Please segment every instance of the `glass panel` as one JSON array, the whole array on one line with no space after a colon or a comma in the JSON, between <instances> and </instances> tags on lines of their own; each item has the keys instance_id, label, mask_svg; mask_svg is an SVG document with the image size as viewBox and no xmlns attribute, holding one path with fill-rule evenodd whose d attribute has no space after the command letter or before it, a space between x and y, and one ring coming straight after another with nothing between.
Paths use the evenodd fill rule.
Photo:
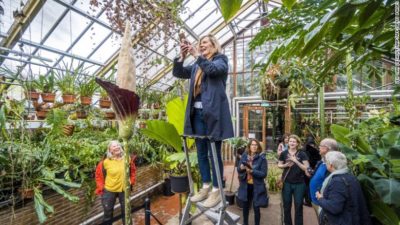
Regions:
<instances>
[{"instance_id":1,"label":"glass panel","mask_svg":"<svg viewBox=\"0 0 400 225\"><path fill-rule=\"evenodd\" d=\"M13 15L13 10L14 12L17 8L20 9L20 1L14 1L16 0L11 1L7 0L8 1L2 1L1 5L2 3L4 10L4 15L1 16L1 20L2 22L0 26L0 32L3 33L7 33L13 23L14 20Z\"/></svg>"},{"instance_id":2,"label":"glass panel","mask_svg":"<svg viewBox=\"0 0 400 225\"><path fill-rule=\"evenodd\" d=\"M197 0L195 1L191 0L193 1L188 1L186 5L184 6L185 10L183 10L180 14L180 18L184 21L186 21L189 17L192 14L202 6L206 1L207 0Z\"/></svg>"},{"instance_id":3,"label":"glass panel","mask_svg":"<svg viewBox=\"0 0 400 225\"><path fill-rule=\"evenodd\" d=\"M50 37L46 40L45 45L51 46L61 50L66 51L72 43L80 34L84 29L89 22L89 20L85 18L74 12L69 12L63 19L54 31Z\"/></svg>"},{"instance_id":4,"label":"glass panel","mask_svg":"<svg viewBox=\"0 0 400 225\"><path fill-rule=\"evenodd\" d=\"M77 54L84 57L87 57L111 31L109 29L105 28L102 26L95 23L89 29L80 39L71 50L70 52L74 54Z\"/></svg>"},{"instance_id":5,"label":"glass panel","mask_svg":"<svg viewBox=\"0 0 400 225\"><path fill-rule=\"evenodd\" d=\"M113 34L112 37L109 38L90 58L91 59L96 61L105 63L106 61L118 51L119 51L120 45L120 36L118 35Z\"/></svg>"},{"instance_id":6,"label":"glass panel","mask_svg":"<svg viewBox=\"0 0 400 225\"><path fill-rule=\"evenodd\" d=\"M25 39L35 42L40 43L42 39L50 30L57 20L66 9L66 8L52 1L47 1L38 13L31 23L28 29L24 32L23 37Z\"/></svg>"},{"instance_id":7,"label":"glass panel","mask_svg":"<svg viewBox=\"0 0 400 225\"><path fill-rule=\"evenodd\" d=\"M215 13L217 8L213 2L208 2L207 4L198 11L191 17L186 21L186 23L190 28L194 29L195 25L204 20L204 16L205 17L211 13L213 10ZM214 20L215 20L219 17L214 14L214 16L209 16L214 18Z\"/></svg>"},{"instance_id":8,"label":"glass panel","mask_svg":"<svg viewBox=\"0 0 400 225\"><path fill-rule=\"evenodd\" d=\"M213 18L213 16L209 16L211 17L208 17L203 21L202 22L195 30L196 33L204 34L208 34L209 33L223 22L222 16L217 19L218 18ZM211 23L211 27L210 25Z\"/></svg>"}]
</instances>

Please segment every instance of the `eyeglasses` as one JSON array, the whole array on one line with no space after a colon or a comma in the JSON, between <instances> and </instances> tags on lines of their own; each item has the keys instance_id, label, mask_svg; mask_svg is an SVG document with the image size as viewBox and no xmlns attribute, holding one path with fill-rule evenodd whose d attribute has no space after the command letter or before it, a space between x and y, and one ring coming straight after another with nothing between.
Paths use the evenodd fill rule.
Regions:
<instances>
[{"instance_id":1,"label":"eyeglasses","mask_svg":"<svg viewBox=\"0 0 400 225\"><path fill-rule=\"evenodd\" d=\"M251 144L251 146L258 146L258 144Z\"/></svg>"}]
</instances>

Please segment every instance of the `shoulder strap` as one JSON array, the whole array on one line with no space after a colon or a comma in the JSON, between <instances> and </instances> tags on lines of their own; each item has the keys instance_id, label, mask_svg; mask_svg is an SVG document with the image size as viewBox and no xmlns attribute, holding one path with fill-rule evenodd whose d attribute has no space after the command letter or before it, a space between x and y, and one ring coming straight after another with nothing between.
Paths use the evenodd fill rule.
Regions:
<instances>
[{"instance_id":1,"label":"shoulder strap","mask_svg":"<svg viewBox=\"0 0 400 225\"><path fill-rule=\"evenodd\" d=\"M104 159L102 162L102 171L104 179L105 180L107 173L104 167Z\"/></svg>"}]
</instances>

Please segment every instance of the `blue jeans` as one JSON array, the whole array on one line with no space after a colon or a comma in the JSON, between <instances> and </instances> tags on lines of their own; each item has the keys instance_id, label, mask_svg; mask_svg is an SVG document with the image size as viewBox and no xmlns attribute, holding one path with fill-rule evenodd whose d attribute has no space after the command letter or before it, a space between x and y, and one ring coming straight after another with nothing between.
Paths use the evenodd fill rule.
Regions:
<instances>
[{"instance_id":1,"label":"blue jeans","mask_svg":"<svg viewBox=\"0 0 400 225\"><path fill-rule=\"evenodd\" d=\"M291 211L292 205L292 196L293 194L295 209L295 225L303 225L303 200L305 192L306 187L305 183L293 183L285 182L283 187L282 194L284 213L284 224L287 225L292 225Z\"/></svg>"},{"instance_id":2,"label":"blue jeans","mask_svg":"<svg viewBox=\"0 0 400 225\"><path fill-rule=\"evenodd\" d=\"M211 160L212 174L212 181L213 187L218 187L218 183L216 174L215 169L214 161L211 156L212 154L210 141L207 139L196 139L197 155L201 178L203 183L211 183L210 162ZM203 113L202 109L195 109L193 114L192 121L193 130L196 135L207 135L207 126L203 118ZM222 181L223 175L223 166L221 154L221 147L222 141L215 141L217 156L221 179Z\"/></svg>"},{"instance_id":3,"label":"blue jeans","mask_svg":"<svg viewBox=\"0 0 400 225\"><path fill-rule=\"evenodd\" d=\"M112 223L113 217L113 212L115 203L117 198L119 199L119 202L121 206L121 210L122 220L123 224L125 224L125 209L124 192L111 192L104 189L104 192L101 198L104 211L103 223L109 225L107 224L111 225L113 222Z\"/></svg>"}]
</instances>

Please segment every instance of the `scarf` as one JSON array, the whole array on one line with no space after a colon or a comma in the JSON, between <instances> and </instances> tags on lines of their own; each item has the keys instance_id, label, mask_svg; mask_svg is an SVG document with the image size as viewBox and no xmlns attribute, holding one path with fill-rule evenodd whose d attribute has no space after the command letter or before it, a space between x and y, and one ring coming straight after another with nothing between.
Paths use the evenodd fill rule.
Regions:
<instances>
[{"instance_id":1,"label":"scarf","mask_svg":"<svg viewBox=\"0 0 400 225\"><path fill-rule=\"evenodd\" d=\"M329 183L334 175L343 174L345 174L349 172L348 168L346 166L345 168L338 170L333 171L324 181L321 189L321 193L323 196L323 193Z\"/></svg>"},{"instance_id":2,"label":"scarf","mask_svg":"<svg viewBox=\"0 0 400 225\"><path fill-rule=\"evenodd\" d=\"M194 96L193 94L194 100L201 92L201 85L203 74L203 72L200 66L199 65L196 71L194 86ZM210 61L212 60L213 55L212 56L205 58Z\"/></svg>"},{"instance_id":3,"label":"scarf","mask_svg":"<svg viewBox=\"0 0 400 225\"><path fill-rule=\"evenodd\" d=\"M247 183L252 184L253 184L253 177L251 173L247 173ZM248 155L248 158L247 163L251 165L252 166L253 166L253 162L255 155L253 156Z\"/></svg>"}]
</instances>

